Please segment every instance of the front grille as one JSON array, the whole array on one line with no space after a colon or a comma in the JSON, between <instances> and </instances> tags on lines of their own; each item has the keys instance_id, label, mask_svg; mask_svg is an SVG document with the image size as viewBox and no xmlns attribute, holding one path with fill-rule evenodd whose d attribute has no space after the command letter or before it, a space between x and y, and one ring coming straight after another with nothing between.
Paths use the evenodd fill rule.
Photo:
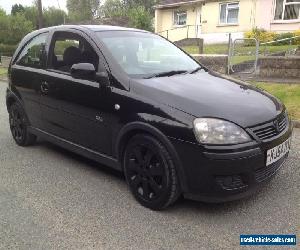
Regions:
<instances>
[{"instance_id":1,"label":"front grille","mask_svg":"<svg viewBox=\"0 0 300 250\"><path fill-rule=\"evenodd\" d=\"M257 182L262 182L274 175L278 170L284 162L286 158L286 156L284 157L278 161L268 166L262 168L255 171L255 178Z\"/></svg>"},{"instance_id":2,"label":"front grille","mask_svg":"<svg viewBox=\"0 0 300 250\"><path fill-rule=\"evenodd\" d=\"M265 124L255 127L250 128L255 135L260 139L264 141L274 137L280 134L285 130L288 125L288 120L287 115L282 115L274 120Z\"/></svg>"}]
</instances>

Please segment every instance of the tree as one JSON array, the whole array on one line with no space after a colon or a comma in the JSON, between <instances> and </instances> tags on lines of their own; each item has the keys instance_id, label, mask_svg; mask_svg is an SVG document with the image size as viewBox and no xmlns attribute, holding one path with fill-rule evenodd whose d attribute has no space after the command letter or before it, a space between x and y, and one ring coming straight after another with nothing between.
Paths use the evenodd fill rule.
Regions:
<instances>
[{"instance_id":1,"label":"tree","mask_svg":"<svg viewBox=\"0 0 300 250\"><path fill-rule=\"evenodd\" d=\"M158 3L160 1L158 0L123 0L124 4L125 5L129 7L129 9L132 9L137 7L138 6L143 6L145 10L153 15L154 13L154 5Z\"/></svg>"},{"instance_id":2,"label":"tree","mask_svg":"<svg viewBox=\"0 0 300 250\"><path fill-rule=\"evenodd\" d=\"M23 5L19 4L14 4L12 7L11 11L11 15L16 15L18 13L23 13L25 8L24 9Z\"/></svg>"},{"instance_id":3,"label":"tree","mask_svg":"<svg viewBox=\"0 0 300 250\"><path fill-rule=\"evenodd\" d=\"M115 17L121 17L126 15L126 8L122 1L118 0L106 0L103 6L101 6L100 10L101 16L108 18Z\"/></svg>"},{"instance_id":4,"label":"tree","mask_svg":"<svg viewBox=\"0 0 300 250\"><path fill-rule=\"evenodd\" d=\"M33 25L35 29L38 29L38 12L36 6L29 6L31 7L26 7L24 8L24 12L23 12L26 19L26 20L30 21Z\"/></svg>"},{"instance_id":5,"label":"tree","mask_svg":"<svg viewBox=\"0 0 300 250\"><path fill-rule=\"evenodd\" d=\"M113 13L118 13L118 11L122 10L122 13L127 11L128 10L137 8L139 6L143 6L145 10L146 11L150 13L152 15L154 15L154 5L159 1L157 0L106 0L101 8L101 15L105 14L106 17L115 16L117 16Z\"/></svg>"},{"instance_id":6,"label":"tree","mask_svg":"<svg viewBox=\"0 0 300 250\"><path fill-rule=\"evenodd\" d=\"M65 20L65 19L67 15L63 10L53 7L49 7L48 9L44 9L44 19L45 27L56 26L56 25L60 25L64 24Z\"/></svg>"},{"instance_id":7,"label":"tree","mask_svg":"<svg viewBox=\"0 0 300 250\"><path fill-rule=\"evenodd\" d=\"M22 38L33 30L33 25L30 21L26 20L25 16L22 14L18 14L14 16L11 16L10 19L9 31L10 35L8 37L8 44L16 44L20 42Z\"/></svg>"},{"instance_id":8,"label":"tree","mask_svg":"<svg viewBox=\"0 0 300 250\"><path fill-rule=\"evenodd\" d=\"M100 4L100 0L67 0L67 7L69 14L69 18L74 21L82 21L91 20L98 16L98 13Z\"/></svg>"},{"instance_id":9,"label":"tree","mask_svg":"<svg viewBox=\"0 0 300 250\"><path fill-rule=\"evenodd\" d=\"M6 39L8 34L7 33L9 29L9 16L7 16L5 11L1 8L0 9L0 44L5 42Z\"/></svg>"},{"instance_id":10,"label":"tree","mask_svg":"<svg viewBox=\"0 0 300 250\"><path fill-rule=\"evenodd\" d=\"M131 27L143 29L151 31L153 30L153 15L150 10L152 5L156 1L133 0L106 0L103 6L101 6L101 16L108 18L121 17L127 17L129 20L129 24ZM153 2L148 7L149 9L142 5L144 3L150 4L148 3Z\"/></svg>"},{"instance_id":11,"label":"tree","mask_svg":"<svg viewBox=\"0 0 300 250\"><path fill-rule=\"evenodd\" d=\"M0 7L0 17L3 16L7 16L5 10Z\"/></svg>"},{"instance_id":12,"label":"tree","mask_svg":"<svg viewBox=\"0 0 300 250\"><path fill-rule=\"evenodd\" d=\"M67 13L62 10L54 7L50 7L46 9L43 9L43 13L44 25L46 27L54 26L64 24L65 19L67 18ZM25 7L23 13L26 19L32 23L35 29L38 29L38 12L37 7L33 6L29 7Z\"/></svg>"},{"instance_id":13,"label":"tree","mask_svg":"<svg viewBox=\"0 0 300 250\"><path fill-rule=\"evenodd\" d=\"M38 25L39 29L43 28L44 24L43 15L42 0L36 0L38 12Z\"/></svg>"},{"instance_id":14,"label":"tree","mask_svg":"<svg viewBox=\"0 0 300 250\"><path fill-rule=\"evenodd\" d=\"M32 23L25 18L24 14L16 13L18 14L7 16L1 16L0 14L0 43L9 44L15 45L16 44L27 34L33 30L33 26Z\"/></svg>"},{"instance_id":15,"label":"tree","mask_svg":"<svg viewBox=\"0 0 300 250\"><path fill-rule=\"evenodd\" d=\"M153 18L149 11L146 10L144 6L138 6L129 10L129 25L135 28L142 29L150 31L153 31L153 21L152 23Z\"/></svg>"}]
</instances>

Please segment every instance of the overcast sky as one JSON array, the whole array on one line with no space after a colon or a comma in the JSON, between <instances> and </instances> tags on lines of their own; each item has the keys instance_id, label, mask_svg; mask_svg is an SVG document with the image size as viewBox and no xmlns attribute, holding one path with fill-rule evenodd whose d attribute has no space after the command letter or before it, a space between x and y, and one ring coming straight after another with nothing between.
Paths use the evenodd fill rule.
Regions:
<instances>
[{"instance_id":1,"label":"overcast sky","mask_svg":"<svg viewBox=\"0 0 300 250\"><path fill-rule=\"evenodd\" d=\"M4 9L7 13L8 15L11 11L11 9L12 5L17 4L21 4L25 6L29 6L32 5L33 1L34 0L0 0L0 7ZM43 7L47 7L52 6L59 8L57 7L61 6L59 7L65 10L66 10L66 0L42 0Z\"/></svg>"}]
</instances>

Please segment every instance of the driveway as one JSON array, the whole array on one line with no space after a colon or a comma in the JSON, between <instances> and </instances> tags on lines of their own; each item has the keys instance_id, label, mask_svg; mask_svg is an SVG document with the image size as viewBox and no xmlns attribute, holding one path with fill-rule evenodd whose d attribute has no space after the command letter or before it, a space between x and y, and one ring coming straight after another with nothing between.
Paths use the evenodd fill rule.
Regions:
<instances>
[{"instance_id":1,"label":"driveway","mask_svg":"<svg viewBox=\"0 0 300 250\"><path fill-rule=\"evenodd\" d=\"M129 192L122 175L96 163L52 145L42 141L33 147L23 148L17 146L13 141L9 131L8 120L5 104L5 93L6 83L0 82L0 249L140 249L217 249L224 248L233 249L239 247L239 234L299 234L300 225L299 220L300 210L299 201L300 179L300 130L294 130L293 149L288 160L277 176L258 193L251 197L243 200L222 204L215 205L196 202L181 199L168 210L161 212L155 212L144 208L135 201Z\"/></svg>"}]
</instances>

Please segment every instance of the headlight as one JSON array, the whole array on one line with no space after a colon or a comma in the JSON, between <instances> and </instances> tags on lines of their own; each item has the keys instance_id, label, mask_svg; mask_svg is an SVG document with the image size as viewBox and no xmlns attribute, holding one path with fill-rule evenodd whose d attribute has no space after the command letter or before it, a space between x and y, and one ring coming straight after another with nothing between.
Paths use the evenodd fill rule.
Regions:
<instances>
[{"instance_id":1,"label":"headlight","mask_svg":"<svg viewBox=\"0 0 300 250\"><path fill-rule=\"evenodd\" d=\"M234 144L243 143L251 141L251 139L247 133L243 129L236 125L230 122L218 119L210 118L198 118L194 120L194 129L195 135L197 139L200 143L209 144Z\"/></svg>"}]
</instances>

